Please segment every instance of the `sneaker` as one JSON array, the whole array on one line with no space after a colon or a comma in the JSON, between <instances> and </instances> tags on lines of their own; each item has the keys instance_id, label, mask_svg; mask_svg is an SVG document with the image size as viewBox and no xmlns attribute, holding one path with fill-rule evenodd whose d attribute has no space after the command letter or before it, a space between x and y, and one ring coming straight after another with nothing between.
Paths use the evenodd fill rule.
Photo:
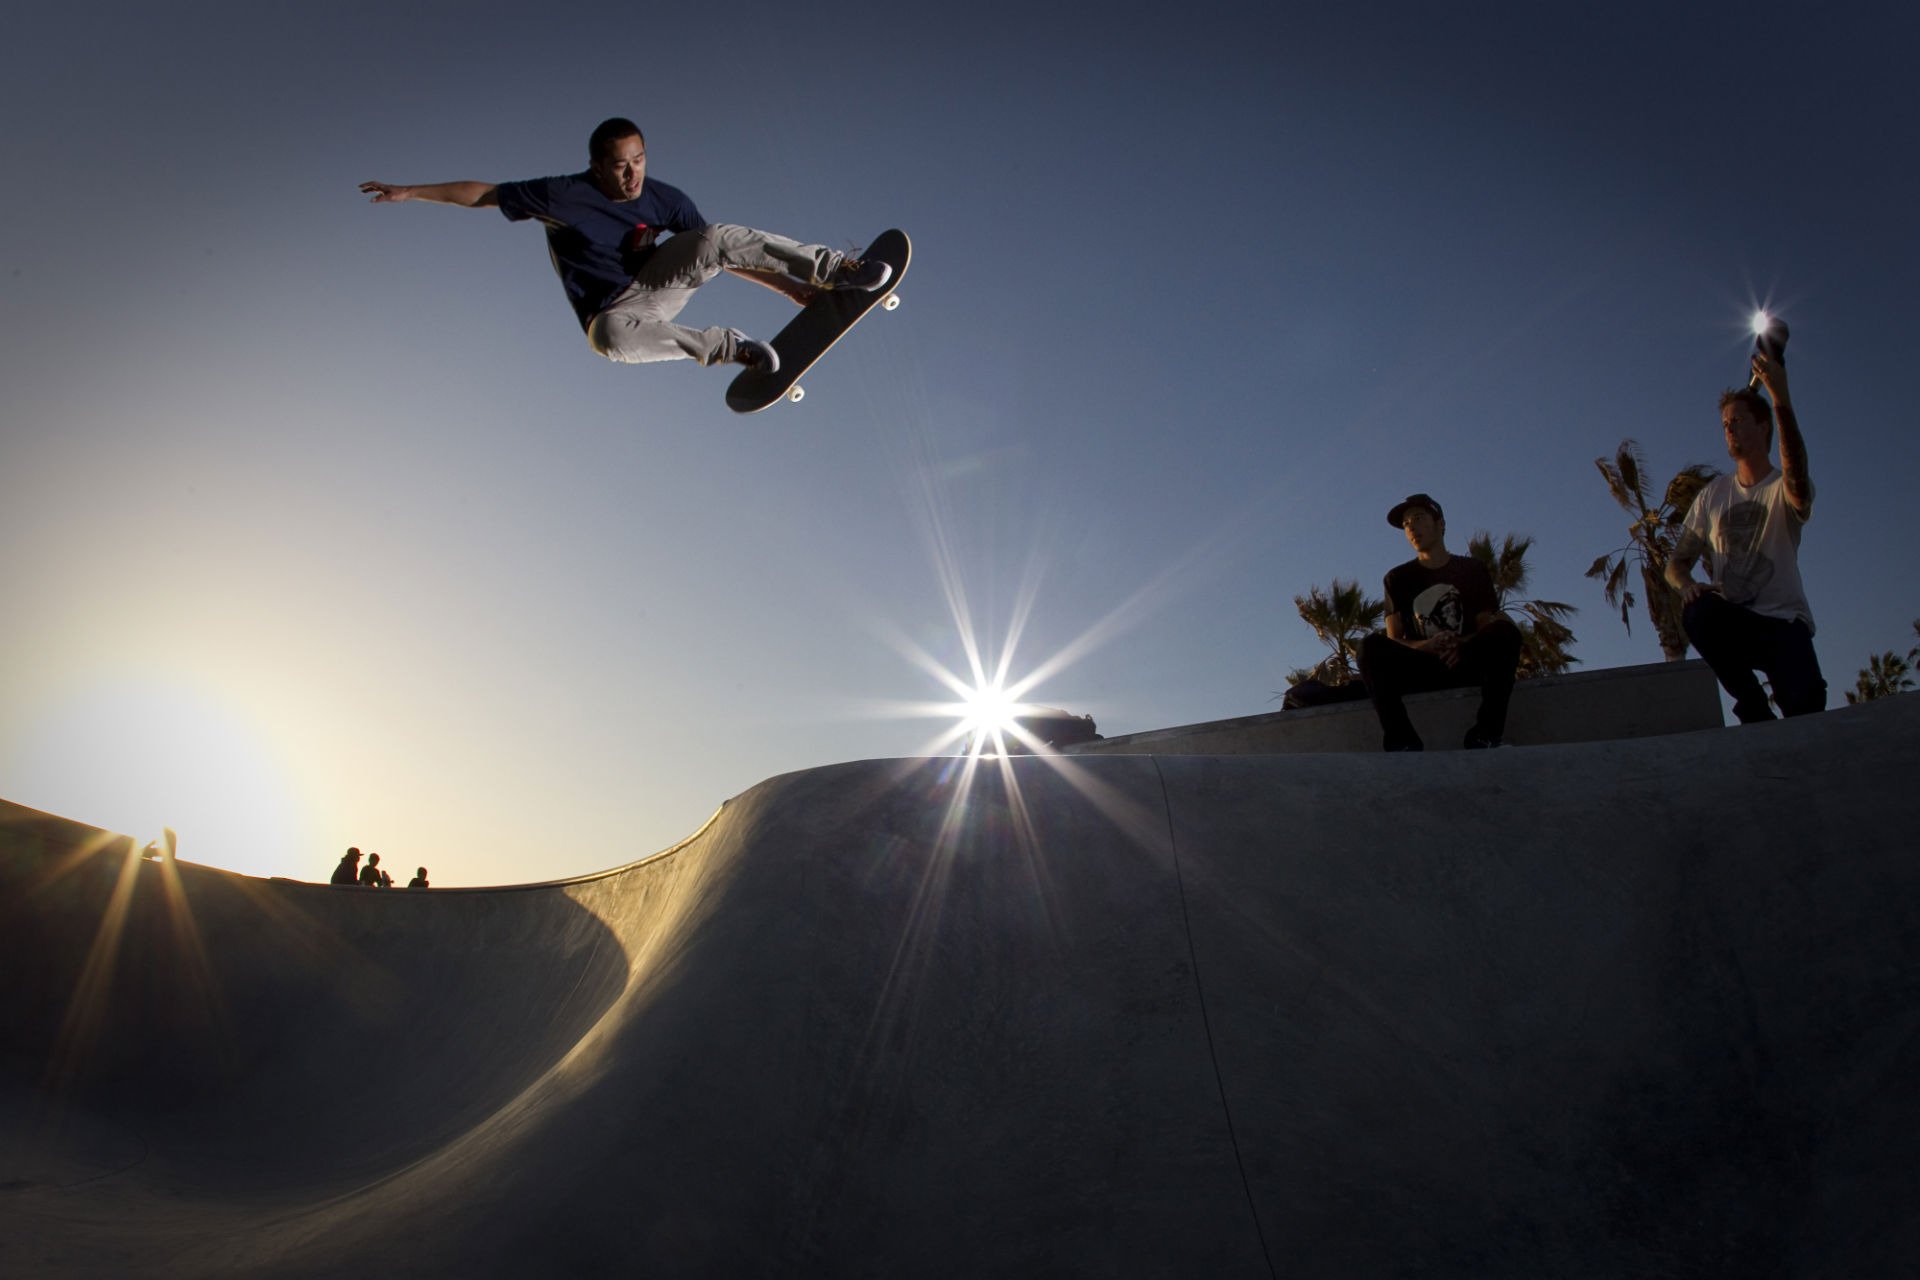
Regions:
<instances>
[{"instance_id":1,"label":"sneaker","mask_svg":"<svg viewBox=\"0 0 1920 1280\"><path fill-rule=\"evenodd\" d=\"M1499 748L1503 745L1500 739L1487 737L1477 729L1469 729L1463 739L1463 749L1492 749Z\"/></svg>"},{"instance_id":2,"label":"sneaker","mask_svg":"<svg viewBox=\"0 0 1920 1280\"><path fill-rule=\"evenodd\" d=\"M756 373L770 374L778 371L780 364L777 352L769 343L751 337L736 329L731 329L734 342L734 351L731 362L737 363Z\"/></svg>"},{"instance_id":3,"label":"sneaker","mask_svg":"<svg viewBox=\"0 0 1920 1280\"><path fill-rule=\"evenodd\" d=\"M878 259L863 260L847 257L841 260L832 275L829 285L830 289L872 292L880 289L891 279L893 272L891 265Z\"/></svg>"}]
</instances>

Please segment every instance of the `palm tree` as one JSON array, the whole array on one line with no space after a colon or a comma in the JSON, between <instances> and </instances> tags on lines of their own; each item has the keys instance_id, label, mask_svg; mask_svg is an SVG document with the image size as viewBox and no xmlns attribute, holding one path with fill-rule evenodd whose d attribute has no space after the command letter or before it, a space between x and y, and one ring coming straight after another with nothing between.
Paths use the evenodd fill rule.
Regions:
<instances>
[{"instance_id":1,"label":"palm tree","mask_svg":"<svg viewBox=\"0 0 1920 1280\"><path fill-rule=\"evenodd\" d=\"M1564 621L1578 610L1566 603L1523 598L1531 573L1525 557L1535 541L1530 535L1505 534L1497 548L1488 531L1478 531L1469 539L1468 553L1486 565L1492 577L1500 609L1522 615L1515 619L1523 636L1518 678L1560 674L1579 661L1568 652L1576 638Z\"/></svg>"},{"instance_id":2,"label":"palm tree","mask_svg":"<svg viewBox=\"0 0 1920 1280\"><path fill-rule=\"evenodd\" d=\"M1914 689L1912 673L1920 661L1920 645L1916 645L1903 657L1891 651L1869 657L1869 665L1858 673L1855 690L1844 695L1850 705L1895 695ZM1920 618L1913 621L1916 636L1920 636Z\"/></svg>"},{"instance_id":3,"label":"palm tree","mask_svg":"<svg viewBox=\"0 0 1920 1280\"><path fill-rule=\"evenodd\" d=\"M1665 570L1693 501L1719 471L1702 464L1689 464L1671 479L1658 506L1653 506L1646 480L1644 458L1635 440L1623 440L1614 459L1595 459L1615 501L1634 518L1628 527L1629 543L1596 559L1585 576L1603 581L1606 602L1620 605L1622 623L1631 631L1630 612L1636 597L1626 586L1628 569L1636 564L1640 571L1646 607L1666 660L1676 661L1685 657L1688 642L1680 622L1681 596L1665 581Z\"/></svg>"},{"instance_id":4,"label":"palm tree","mask_svg":"<svg viewBox=\"0 0 1920 1280\"><path fill-rule=\"evenodd\" d=\"M1905 692L1914 687L1909 661L1889 650L1883 654L1870 656L1868 667L1861 669L1857 677L1856 690L1845 693L1847 703L1852 704L1880 699Z\"/></svg>"},{"instance_id":5,"label":"palm tree","mask_svg":"<svg viewBox=\"0 0 1920 1280\"><path fill-rule=\"evenodd\" d=\"M1298 670L1289 674L1289 684L1311 677L1333 685L1343 684L1357 677L1357 654L1360 641L1383 623L1386 605L1384 600L1368 598L1356 581L1344 582L1336 578L1325 592L1316 584L1304 595L1294 596L1294 602L1301 618L1333 653L1314 668Z\"/></svg>"}]
</instances>

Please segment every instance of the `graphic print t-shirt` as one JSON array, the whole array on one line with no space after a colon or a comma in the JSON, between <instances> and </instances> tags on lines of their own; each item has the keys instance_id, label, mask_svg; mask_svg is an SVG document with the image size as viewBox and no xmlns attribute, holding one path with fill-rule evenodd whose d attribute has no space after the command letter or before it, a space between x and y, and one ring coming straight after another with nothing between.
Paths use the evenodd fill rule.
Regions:
<instances>
[{"instance_id":1,"label":"graphic print t-shirt","mask_svg":"<svg viewBox=\"0 0 1920 1280\"><path fill-rule=\"evenodd\" d=\"M1386 574L1384 587L1389 613L1400 617L1403 639L1425 640L1444 630L1464 635L1472 632L1476 618L1499 607L1488 568L1472 556L1453 555L1439 568L1428 568L1415 559L1398 566Z\"/></svg>"},{"instance_id":2,"label":"graphic print t-shirt","mask_svg":"<svg viewBox=\"0 0 1920 1280\"><path fill-rule=\"evenodd\" d=\"M1685 538L1704 541L1710 579L1720 584L1727 599L1762 615L1786 620L1803 619L1811 632L1814 623L1797 564L1797 552L1805 522L1786 501L1783 475L1777 468L1754 486L1744 488L1731 473L1715 478L1697 497L1685 521Z\"/></svg>"}]
</instances>

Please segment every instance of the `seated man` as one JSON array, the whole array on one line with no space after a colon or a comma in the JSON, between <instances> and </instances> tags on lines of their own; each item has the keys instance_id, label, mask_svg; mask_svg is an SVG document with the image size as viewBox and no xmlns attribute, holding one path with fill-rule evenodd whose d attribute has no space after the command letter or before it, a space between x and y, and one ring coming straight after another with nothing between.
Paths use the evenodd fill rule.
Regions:
<instances>
[{"instance_id":1,"label":"seated man","mask_svg":"<svg viewBox=\"0 0 1920 1280\"><path fill-rule=\"evenodd\" d=\"M1735 473L1717 477L1696 497L1666 570L1667 581L1682 594L1685 633L1733 700L1736 718L1744 724L1774 719L1767 694L1754 672L1768 676L1774 704L1788 717L1824 710L1827 688L1813 645L1814 624L1796 559L1803 529L1812 516L1813 491L1804 440L1791 402L1784 363L1758 351L1752 357L1753 380L1772 397L1772 406L1753 386L1724 392L1720 399L1722 430ZM1774 421L1780 434L1780 467L1771 464ZM1703 584L1692 576L1695 563L1705 560L1711 578Z\"/></svg>"},{"instance_id":2,"label":"seated man","mask_svg":"<svg viewBox=\"0 0 1920 1280\"><path fill-rule=\"evenodd\" d=\"M1464 748L1488 748L1500 746L1522 642L1518 627L1501 610L1488 568L1472 556L1451 556L1444 544L1445 518L1441 506L1427 494L1413 494L1390 510L1387 523L1403 530L1417 556L1385 575L1386 630L1369 635L1359 647L1359 667L1381 723L1386 751L1416 751L1425 749L1402 702L1408 693L1477 685L1483 690L1477 719L1464 737Z\"/></svg>"}]
</instances>

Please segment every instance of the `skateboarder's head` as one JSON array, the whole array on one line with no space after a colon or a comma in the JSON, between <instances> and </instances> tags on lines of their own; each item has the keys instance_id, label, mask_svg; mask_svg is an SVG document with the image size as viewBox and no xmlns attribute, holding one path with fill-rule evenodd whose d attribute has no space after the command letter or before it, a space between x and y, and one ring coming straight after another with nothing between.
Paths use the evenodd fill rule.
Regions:
<instances>
[{"instance_id":1,"label":"skateboarder's head","mask_svg":"<svg viewBox=\"0 0 1920 1280\"><path fill-rule=\"evenodd\" d=\"M1417 553L1426 553L1430 547L1437 547L1444 542L1445 518L1441 506L1427 494L1416 492L1391 508L1387 517L1389 524L1403 530Z\"/></svg>"},{"instance_id":2,"label":"skateboarder's head","mask_svg":"<svg viewBox=\"0 0 1920 1280\"><path fill-rule=\"evenodd\" d=\"M644 134L632 120L616 117L604 121L594 129L589 140L590 172L600 191L611 199L626 200L638 198L644 183L646 152Z\"/></svg>"}]
</instances>

